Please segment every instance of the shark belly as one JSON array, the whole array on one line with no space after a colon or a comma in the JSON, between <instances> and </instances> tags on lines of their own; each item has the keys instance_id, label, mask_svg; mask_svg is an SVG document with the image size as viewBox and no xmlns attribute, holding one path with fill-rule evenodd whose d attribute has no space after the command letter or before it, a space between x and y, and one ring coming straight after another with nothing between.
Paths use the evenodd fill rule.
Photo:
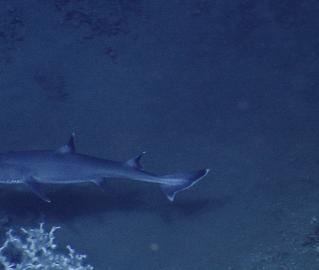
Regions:
<instances>
[{"instance_id":1,"label":"shark belly","mask_svg":"<svg viewBox=\"0 0 319 270\"><path fill-rule=\"evenodd\" d=\"M62 164L55 165L57 164L51 164L47 167L38 167L40 168L30 170L33 177L42 183L63 184L78 183L83 182L87 182L101 177L101 173L93 169L86 166L81 166L73 165L67 166L67 164L61 165Z\"/></svg>"}]
</instances>

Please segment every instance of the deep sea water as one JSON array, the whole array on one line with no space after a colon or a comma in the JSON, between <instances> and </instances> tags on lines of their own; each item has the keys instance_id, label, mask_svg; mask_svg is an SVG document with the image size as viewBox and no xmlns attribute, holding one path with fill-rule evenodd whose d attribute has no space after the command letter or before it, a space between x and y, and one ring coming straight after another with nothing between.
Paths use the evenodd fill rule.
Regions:
<instances>
[{"instance_id":1,"label":"deep sea water","mask_svg":"<svg viewBox=\"0 0 319 270\"><path fill-rule=\"evenodd\" d=\"M167 201L157 186L113 179L104 183L105 193L94 186L70 186L51 191L52 204L47 204L24 190L17 190L0 187L1 235L10 228L33 227L44 221L48 226L61 226L56 239L62 245L70 244L88 256L88 262L97 269L226 270L296 269L309 270L319 268L319 144L319 81L318 77L319 31L319 3L314 0L264 0L188 0L182 1L104 0L0 0L0 152L15 150L54 149L64 144L72 131L76 132L77 150L82 153L115 160L125 160L143 151L148 151L142 161L147 170L161 174L208 167L212 169L208 176L191 189L179 194L173 204Z\"/></svg>"}]
</instances>

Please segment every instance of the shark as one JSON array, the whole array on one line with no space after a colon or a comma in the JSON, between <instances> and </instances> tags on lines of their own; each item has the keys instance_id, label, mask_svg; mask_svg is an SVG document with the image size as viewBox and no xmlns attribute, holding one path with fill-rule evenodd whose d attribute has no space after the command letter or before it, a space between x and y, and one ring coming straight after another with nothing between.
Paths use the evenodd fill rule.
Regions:
<instances>
[{"instance_id":1,"label":"shark","mask_svg":"<svg viewBox=\"0 0 319 270\"><path fill-rule=\"evenodd\" d=\"M172 174L162 175L158 175L145 171L141 163L141 159L146 151L123 162L104 159L82 154L76 152L75 145L75 133L72 133L68 142L64 145L55 150L12 151L0 154L0 184L22 184L37 196L44 201L50 203L51 201L47 194L45 186L48 184L60 185L84 183L93 183L99 186L108 178L125 178L131 180L158 184L169 201L173 202L175 198L176 194L191 187L208 174L209 170L208 168L187 172L180 172Z\"/></svg>"}]
</instances>

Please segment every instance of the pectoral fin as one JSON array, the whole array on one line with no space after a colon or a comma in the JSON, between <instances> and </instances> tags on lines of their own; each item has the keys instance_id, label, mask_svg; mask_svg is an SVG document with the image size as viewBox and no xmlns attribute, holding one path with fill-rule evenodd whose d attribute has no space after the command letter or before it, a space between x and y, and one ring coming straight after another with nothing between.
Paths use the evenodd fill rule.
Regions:
<instances>
[{"instance_id":1,"label":"pectoral fin","mask_svg":"<svg viewBox=\"0 0 319 270\"><path fill-rule=\"evenodd\" d=\"M46 202L50 203L51 202L50 198L48 198L43 189L43 185L42 185L33 177L29 177L25 182L26 186L36 195L41 199Z\"/></svg>"}]
</instances>

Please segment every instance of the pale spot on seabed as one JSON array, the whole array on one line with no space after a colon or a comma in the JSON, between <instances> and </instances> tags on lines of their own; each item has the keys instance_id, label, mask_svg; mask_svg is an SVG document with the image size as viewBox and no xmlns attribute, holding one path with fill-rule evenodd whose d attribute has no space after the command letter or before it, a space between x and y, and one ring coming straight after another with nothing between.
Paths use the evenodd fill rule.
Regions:
<instances>
[{"instance_id":1,"label":"pale spot on seabed","mask_svg":"<svg viewBox=\"0 0 319 270\"><path fill-rule=\"evenodd\" d=\"M151 251L155 252L159 250L159 245L156 243L151 243L149 247Z\"/></svg>"}]
</instances>

